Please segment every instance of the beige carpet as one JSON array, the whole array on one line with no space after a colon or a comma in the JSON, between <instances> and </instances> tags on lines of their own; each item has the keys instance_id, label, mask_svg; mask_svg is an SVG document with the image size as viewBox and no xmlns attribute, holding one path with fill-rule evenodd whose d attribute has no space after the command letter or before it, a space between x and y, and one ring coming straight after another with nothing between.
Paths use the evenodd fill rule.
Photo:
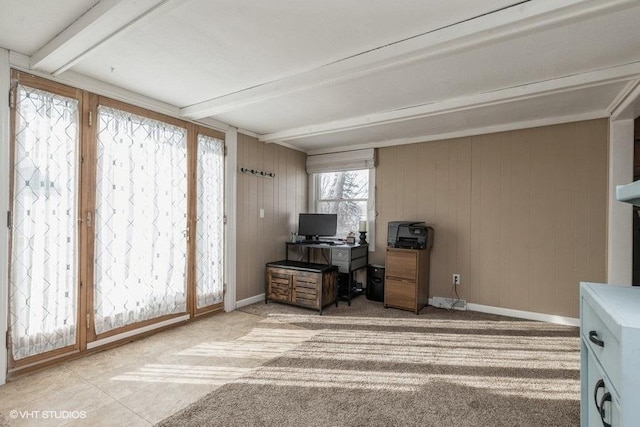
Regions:
<instances>
[{"instance_id":1,"label":"beige carpet","mask_svg":"<svg viewBox=\"0 0 640 427\"><path fill-rule=\"evenodd\" d=\"M165 426L429 426L579 426L579 329L470 312L453 312L426 307L419 315L383 307L360 296L350 308L345 304L328 309L321 317L312 311L276 304L256 304L242 310L265 318L260 325L272 334L281 334L281 340L287 340L286 326L296 325L312 332L308 339L276 359L217 390L159 424Z\"/></svg>"}]
</instances>

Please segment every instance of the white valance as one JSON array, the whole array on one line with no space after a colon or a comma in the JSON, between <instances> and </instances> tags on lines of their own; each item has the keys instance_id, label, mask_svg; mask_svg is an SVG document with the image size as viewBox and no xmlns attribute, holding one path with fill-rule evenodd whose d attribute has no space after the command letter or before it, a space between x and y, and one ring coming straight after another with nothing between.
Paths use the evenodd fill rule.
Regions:
<instances>
[{"instance_id":1,"label":"white valance","mask_svg":"<svg viewBox=\"0 0 640 427\"><path fill-rule=\"evenodd\" d=\"M373 169L376 165L376 150L372 148L366 149L342 152L307 156L306 163L306 169L308 174L328 172L367 169Z\"/></svg>"}]
</instances>

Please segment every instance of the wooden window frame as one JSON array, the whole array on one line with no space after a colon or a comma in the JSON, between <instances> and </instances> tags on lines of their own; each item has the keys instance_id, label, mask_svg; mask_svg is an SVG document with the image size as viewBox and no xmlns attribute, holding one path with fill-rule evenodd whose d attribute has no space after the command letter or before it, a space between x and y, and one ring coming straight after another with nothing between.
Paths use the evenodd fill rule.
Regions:
<instances>
[{"instance_id":1,"label":"wooden window frame","mask_svg":"<svg viewBox=\"0 0 640 427\"><path fill-rule=\"evenodd\" d=\"M77 198L76 217L80 218L84 202L81 191L81 183L83 178L81 165L83 156L85 130L82 124L82 112L85 107L83 94L81 90L62 84L50 81L16 70L11 70L11 83L10 92L14 101L10 107L10 143L9 153L10 171L9 190L10 212L13 217L14 186L15 182L16 127L16 106L17 86L21 85L78 100L78 157L76 166L77 178L77 188L75 189ZM86 337L83 330L80 326L81 314L87 309L84 305L84 290L82 285L84 272L80 254L82 250L82 227L78 226L76 232L77 248L79 252L76 256L77 265L76 302L77 311L76 316L77 331L75 344L39 354L15 360L10 349L11 334L7 334L7 361L9 370L37 364L45 360L79 352L86 343ZM8 259L10 263L12 258L13 225L9 235ZM7 283L9 299L11 292L10 279ZM9 279L13 273L9 264Z\"/></svg>"},{"instance_id":2,"label":"wooden window frame","mask_svg":"<svg viewBox=\"0 0 640 427\"><path fill-rule=\"evenodd\" d=\"M223 310L224 302L197 309L196 302L195 271L197 200L197 135L202 134L225 141L225 133L210 128L113 99L12 69L10 90L14 96L18 84L46 91L78 100L79 138L77 174L77 215L80 225L77 230L77 278L77 337L74 345L31 356L15 361L8 350L8 366L10 375L15 375L45 366L80 357L123 344L184 323L180 322L148 331L141 330L139 334L125 337L89 349L87 344L187 315L190 320ZM100 105L117 109L184 128L187 132L187 223L188 227L186 273L185 283L187 304L185 312L171 314L128 325L100 334L96 334L93 316L95 237L95 226L87 227L85 222L80 222L90 213L94 219L96 202L97 122L97 110ZM9 151L10 171L9 194L11 207L14 199L15 144L15 107L10 105L10 147ZM11 259L11 247L13 232L9 232L9 259ZM224 201L226 210L226 196Z\"/></svg>"}]
</instances>

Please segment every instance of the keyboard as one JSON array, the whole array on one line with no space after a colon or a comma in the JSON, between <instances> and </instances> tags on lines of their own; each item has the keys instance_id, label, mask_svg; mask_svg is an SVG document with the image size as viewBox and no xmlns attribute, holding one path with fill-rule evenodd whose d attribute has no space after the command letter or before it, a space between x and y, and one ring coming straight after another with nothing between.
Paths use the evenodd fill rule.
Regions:
<instances>
[{"instance_id":1,"label":"keyboard","mask_svg":"<svg viewBox=\"0 0 640 427\"><path fill-rule=\"evenodd\" d=\"M335 245L335 242L333 241L315 240L305 240L300 243L307 244L320 244Z\"/></svg>"}]
</instances>

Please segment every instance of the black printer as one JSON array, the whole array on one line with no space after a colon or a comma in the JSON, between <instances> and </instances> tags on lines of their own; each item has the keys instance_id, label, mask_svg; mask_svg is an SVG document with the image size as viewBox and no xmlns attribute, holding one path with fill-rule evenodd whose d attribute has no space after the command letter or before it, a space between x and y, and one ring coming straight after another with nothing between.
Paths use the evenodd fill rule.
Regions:
<instances>
[{"instance_id":1,"label":"black printer","mask_svg":"<svg viewBox=\"0 0 640 427\"><path fill-rule=\"evenodd\" d=\"M432 227L426 226L424 222L412 221L392 221L388 223L388 247L399 248L424 249L431 249L433 245L433 239L434 231Z\"/></svg>"}]
</instances>

